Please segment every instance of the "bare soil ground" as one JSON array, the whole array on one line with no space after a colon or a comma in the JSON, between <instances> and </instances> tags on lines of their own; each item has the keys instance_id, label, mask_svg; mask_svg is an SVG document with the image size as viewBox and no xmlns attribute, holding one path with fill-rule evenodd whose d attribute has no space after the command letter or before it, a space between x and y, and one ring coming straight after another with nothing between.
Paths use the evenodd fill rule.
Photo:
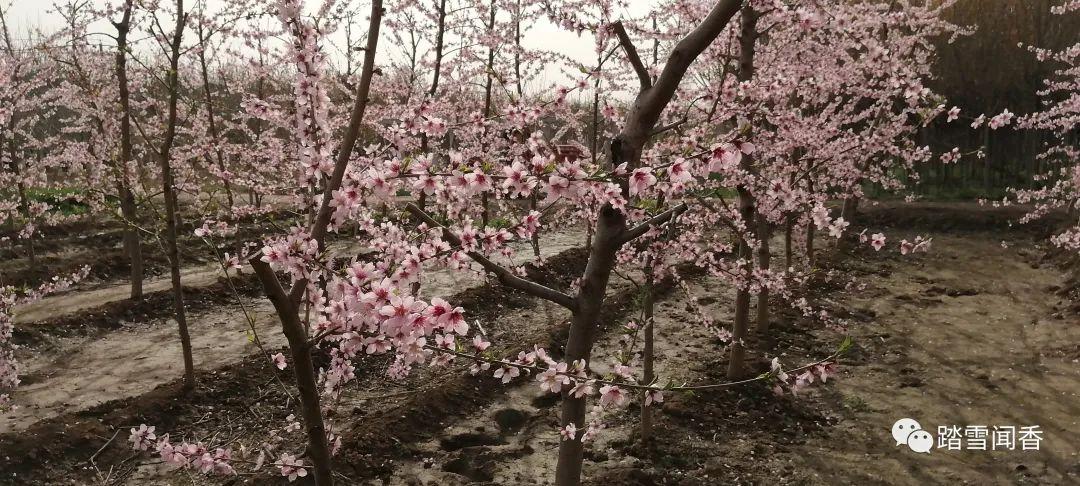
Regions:
<instances>
[{"instance_id":1,"label":"bare soil ground","mask_svg":"<svg viewBox=\"0 0 1080 486\"><path fill-rule=\"evenodd\" d=\"M1010 228L1005 222L1020 212L959 204L881 205L867 209L856 224L887 232L891 242L925 233L935 237L932 252L912 257L864 248L826 258L830 271L816 279L812 291L820 303L850 322L844 329L819 327L777 304L775 335L753 341L755 366L778 354L790 367L829 355L845 335L854 337L854 348L841 360L841 375L796 397L778 397L757 385L694 395L669 396L659 412L654 441L647 447L638 441L636 406L607 415L608 427L586 453L585 482L598 485L701 484L1080 484L1080 314L1062 271L1038 244L1047 227ZM272 370L256 355L235 361L250 350L235 303L206 298L193 333L217 336L200 343L200 389L188 397L177 391L178 357L156 356L154 339L173 340L173 325L146 324L67 338L50 333L40 339L41 357L15 400L36 396L33 388L63 388L63 397L17 419L0 417L0 484L281 484L280 477L249 475L223 480L174 471L126 447L126 428L145 422L187 437L222 443L256 441L293 410L283 408L291 373ZM530 382L508 385L466 375L461 367L422 370L401 384L384 378L385 358L360 363L357 384L342 400L333 421L345 435L336 466L343 484L549 484L557 445L557 404ZM448 281L455 298L487 329L502 354L562 340L567 316L563 311L490 283ZM693 384L723 381L725 362L716 343L693 323L684 291L669 288L658 305L658 373ZM913 417L936 436L937 425L1039 425L1044 432L1039 451L953 451L938 449L919 455L890 438L893 421ZM617 326L632 317L633 285L615 280L594 367L605 367L618 339ZM709 276L693 275L687 279L694 296L722 321L730 320L733 290ZM571 237L535 276L563 288L580 270L584 258ZM269 310L261 308L267 336L275 335ZM120 390L115 397L101 392L106 386ZM259 301L253 289L246 298Z\"/></svg>"},{"instance_id":2,"label":"bare soil ground","mask_svg":"<svg viewBox=\"0 0 1080 486\"><path fill-rule=\"evenodd\" d=\"M176 335L176 322L170 316L171 304L167 278L150 280L147 290L155 293L158 315L147 314L136 320L119 319L113 332L46 340L46 344L20 353L23 376L17 395L18 407L0 417L0 432L18 432L40 420L66 412L82 410L111 400L136 396L168 382L183 373L182 357ZM184 282L196 297L208 286L216 298L213 306L196 305L188 317L195 366L200 369L214 369L238 362L246 356L259 353L256 338L267 349L277 349L285 344L273 306L258 294L251 282L237 282L247 295L233 295L229 286L217 280L225 275L209 264L186 269ZM82 317L78 314L98 303L117 302L126 296L127 286L121 282L83 291L61 294L17 310L20 323L54 315ZM428 272L423 290L426 295L447 295L484 283L480 275L467 275L442 269ZM580 243L578 236L560 233L547 236L540 257L546 258ZM20 326L24 329L67 327L71 320L62 318L60 323L27 323ZM353 248L345 242L339 242L330 248L342 254ZM515 249L522 254L532 255L526 243ZM245 311L254 318L254 334L245 316Z\"/></svg>"}]
</instances>

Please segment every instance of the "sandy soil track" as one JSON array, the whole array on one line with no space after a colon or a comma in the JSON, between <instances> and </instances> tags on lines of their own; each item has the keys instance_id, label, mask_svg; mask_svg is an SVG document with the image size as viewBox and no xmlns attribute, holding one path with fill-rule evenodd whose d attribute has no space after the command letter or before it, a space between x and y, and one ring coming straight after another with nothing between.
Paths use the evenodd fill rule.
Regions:
<instances>
[{"instance_id":1,"label":"sandy soil track","mask_svg":"<svg viewBox=\"0 0 1080 486\"><path fill-rule=\"evenodd\" d=\"M821 257L834 271L812 290L813 299L847 320L846 329L820 327L777 305L773 333L766 339L751 339L753 363L778 355L789 367L829 356L846 334L854 338L855 346L842 360L840 375L797 396L776 397L763 386L746 386L708 393L668 396L658 415L653 446L645 448L637 442L637 405L605 414L607 427L586 453L586 485L840 484L1047 485L1080 484L1080 324L1076 305L1057 293L1065 274L1042 254L1028 230L1005 230L1003 214L967 205L935 204L893 208L866 215L872 231L887 225L890 241L927 233L935 237L933 251L912 256L860 247L853 254ZM344 400L346 441L335 467L349 485L550 484L557 445L557 401L543 395L532 380L507 386L454 369L429 369L402 383L389 383L373 361ZM222 432L258 441L289 412L272 390L258 391L272 377L258 366L225 365L206 376L208 391L193 399L175 395L163 386L147 394L148 387L176 378L179 368L124 392L134 399L113 401L81 413L68 413L60 406L44 409L43 419L21 433L0 434L0 448L13 466L0 465L0 484L18 474L25 484L54 484L68 478L89 479L88 459L117 431L133 423L156 423L175 433L210 437ZM679 382L712 383L724 381L725 358L716 342L696 325L683 293L675 290L658 301L658 371ZM1038 451L953 451L937 448L920 455L893 442L889 427L900 417L913 417L936 436L939 425L1039 425L1044 435ZM548 341L547 330L560 331L566 313L487 286L470 301L504 353ZM97 458L102 470L115 465L123 484L151 485L280 484L277 477L210 478L166 468L148 456L135 454L118 439ZM618 324L633 317L633 290L628 282L613 278L613 290L623 302L605 316L608 330L596 347L594 366L603 370L617 344ZM220 328L221 341L203 344L204 366L213 367L218 345L248 345L232 309L218 308L200 318L205 334ZM733 291L729 284L701 275L687 282L711 314L729 325ZM164 324L160 335L143 328L115 332L105 338L132 346L122 335L172 340L172 327ZM74 383L107 374L71 367L51 383ZM426 290L460 289L472 282L440 275ZM139 351L114 361L137 370ZM262 310L269 334L277 334L269 309ZM74 345L68 363L86 359ZM560 276L581 270L555 266ZM580 237L571 237L565 247L579 245ZM291 443L303 443L298 431Z\"/></svg>"},{"instance_id":2,"label":"sandy soil track","mask_svg":"<svg viewBox=\"0 0 1080 486\"><path fill-rule=\"evenodd\" d=\"M937 235L932 253L914 266L901 262L885 267L887 275L870 281L876 290L848 300L848 306L876 313L875 323L860 331L862 347L880 357L856 369L836 383L836 390L865 412L833 429L823 440L811 441L795 455L816 483L844 482L907 484L1080 484L1080 317L1061 313L1067 305L1054 293L1064 278L1051 264L1040 264L1029 243L1007 241L1004 249L1000 234ZM934 449L929 455L917 454L888 436L894 420L911 416L937 438L937 426L1040 426L1044 432L1039 451L991 451Z\"/></svg>"},{"instance_id":3,"label":"sandy soil track","mask_svg":"<svg viewBox=\"0 0 1080 486\"><path fill-rule=\"evenodd\" d=\"M47 352L22 358L23 382L12 398L18 407L0 416L0 433L22 430L36 422L62 413L81 410L115 399L137 396L182 375L183 367L175 321L161 317L150 322L135 323L100 337L63 340ZM213 369L236 362L258 351L239 304L233 303L188 316L196 369ZM86 291L75 291L52 297L18 312L18 320L84 311L92 306L126 297L127 287L121 283ZM257 334L269 350L285 344L272 305L263 298L243 298L245 306L255 318ZM444 297L484 282L479 274L467 275L446 270L434 270L427 273L422 294ZM559 233L546 236L541 256L545 258L581 244L582 240L578 235ZM219 274L209 267L199 267L186 271L185 286L201 286L216 282ZM531 257L531 249L524 243L517 246L518 259Z\"/></svg>"}]
</instances>

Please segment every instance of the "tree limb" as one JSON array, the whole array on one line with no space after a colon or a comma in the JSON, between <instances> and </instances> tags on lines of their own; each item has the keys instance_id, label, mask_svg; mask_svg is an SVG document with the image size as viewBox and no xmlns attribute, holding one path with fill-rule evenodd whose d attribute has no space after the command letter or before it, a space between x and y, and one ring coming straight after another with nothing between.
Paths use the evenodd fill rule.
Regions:
<instances>
[{"instance_id":1,"label":"tree limb","mask_svg":"<svg viewBox=\"0 0 1080 486\"><path fill-rule=\"evenodd\" d=\"M638 225L623 232L620 238L620 244L624 244L643 235L653 227L665 223L675 217L686 211L689 206L685 203L682 204L661 213Z\"/></svg>"},{"instance_id":2,"label":"tree limb","mask_svg":"<svg viewBox=\"0 0 1080 486\"><path fill-rule=\"evenodd\" d=\"M648 90L652 85L652 80L624 26L621 21L617 21L610 25L611 32L615 33L621 45L625 51L628 59L639 79L642 91Z\"/></svg>"},{"instance_id":3,"label":"tree limb","mask_svg":"<svg viewBox=\"0 0 1080 486\"><path fill-rule=\"evenodd\" d=\"M640 151L664 109L673 97L682 79L695 59L716 39L726 26L729 21L739 11L745 0L718 0L703 22L678 42L670 54L659 76L650 89L641 91L626 120L624 130L619 136L629 143L626 148L628 152L622 156L622 160L632 162L631 169L637 161Z\"/></svg>"},{"instance_id":4,"label":"tree limb","mask_svg":"<svg viewBox=\"0 0 1080 486\"><path fill-rule=\"evenodd\" d=\"M359 136L362 123L368 102L372 79L375 71L375 59L383 11L381 0L376 0L372 6L366 47L361 75L355 94L354 104L350 116L350 121L338 150L334 168L330 179L324 189L321 205L311 228L311 238L317 242L320 250L325 249L325 238L333 211L331 205L334 191L340 189L350 159ZM288 292L290 301L298 303L307 285L306 280L299 280Z\"/></svg>"},{"instance_id":5,"label":"tree limb","mask_svg":"<svg viewBox=\"0 0 1080 486\"><path fill-rule=\"evenodd\" d=\"M563 306L573 312L577 310L577 303L576 299L566 294L532 281L516 276L509 270L497 264L478 252L470 251L465 253L473 260L480 264L483 268L497 277L501 283L509 287ZM440 224L420 208L413 203L408 203L405 208L409 213L433 227L441 228L443 232L443 238L457 248L462 247L460 239L447 228Z\"/></svg>"}]
</instances>

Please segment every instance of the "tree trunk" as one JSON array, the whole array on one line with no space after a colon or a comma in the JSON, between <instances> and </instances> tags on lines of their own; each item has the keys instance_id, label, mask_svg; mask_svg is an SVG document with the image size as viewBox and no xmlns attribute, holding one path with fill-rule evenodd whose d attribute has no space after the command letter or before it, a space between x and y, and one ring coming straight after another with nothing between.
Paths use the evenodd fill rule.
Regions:
<instances>
[{"instance_id":1,"label":"tree trunk","mask_svg":"<svg viewBox=\"0 0 1080 486\"><path fill-rule=\"evenodd\" d=\"M234 204L234 199L230 181L226 173L223 153L219 144L219 135L214 114L214 108L205 53L206 45L202 23L200 22L197 29L199 40L200 49L197 50L199 59L201 79L206 106L208 126L211 136L212 142L215 146L216 164L222 175L222 180L227 199L227 208L231 210Z\"/></svg>"},{"instance_id":2,"label":"tree trunk","mask_svg":"<svg viewBox=\"0 0 1080 486\"><path fill-rule=\"evenodd\" d=\"M742 0L719 0L702 23L678 42L655 83L640 75L644 70L633 46L627 42L623 45L629 59L636 63L642 86L627 116L621 132L611 142L611 169L625 162L632 170L639 164L642 151L663 111L669 103L691 64L720 34L742 4ZM565 357L568 362L589 360L609 277L616 263L616 255L623 243L645 232L639 227L627 234L625 215L606 204L599 212L591 245L589 258L575 302ZM571 440L565 440L560 443L555 482L557 486L578 486L581 481L583 446L579 436ZM572 397L566 390L561 412L561 425L573 424L584 426L586 399ZM623 180L623 196L629 198L628 184ZM669 213L668 217L674 217L677 213Z\"/></svg>"},{"instance_id":3,"label":"tree trunk","mask_svg":"<svg viewBox=\"0 0 1080 486\"><path fill-rule=\"evenodd\" d=\"M132 159L132 143L130 93L126 65L126 59L128 47L127 39L134 0L126 0L122 20L114 25L117 30L117 51L115 59L115 68L117 76L120 106L120 159L115 176L118 182L121 214L125 224L123 240L125 252L129 260L130 270L130 296L132 300L140 300L143 296L143 270L144 264L139 233L135 226L137 218L137 209L134 195L131 189L132 183L128 170L128 164Z\"/></svg>"},{"instance_id":4,"label":"tree trunk","mask_svg":"<svg viewBox=\"0 0 1080 486\"><path fill-rule=\"evenodd\" d=\"M537 260L541 257L539 238L539 229L536 230L538 231L534 231L531 237L531 243L533 251L534 256ZM537 198L534 191L530 196L530 209L534 211L537 209Z\"/></svg>"},{"instance_id":5,"label":"tree trunk","mask_svg":"<svg viewBox=\"0 0 1080 486\"><path fill-rule=\"evenodd\" d=\"M990 136L990 131L989 124L985 124L983 130L983 142L984 160L983 175L984 197L989 198L992 187L991 176L991 169Z\"/></svg>"},{"instance_id":6,"label":"tree trunk","mask_svg":"<svg viewBox=\"0 0 1080 486\"><path fill-rule=\"evenodd\" d=\"M785 251L785 273L793 266L793 236L794 224L793 219L789 217L785 225L784 239Z\"/></svg>"},{"instance_id":7,"label":"tree trunk","mask_svg":"<svg viewBox=\"0 0 1080 486\"><path fill-rule=\"evenodd\" d=\"M486 76L483 115L485 119L490 116L493 105L493 75L495 56L495 52L494 47L489 47L486 68ZM481 218L482 227L488 227L490 210L489 205L489 196L488 192L484 192L481 196L482 213ZM497 7L496 1L492 0L490 6L489 21L487 25L488 30L488 34L493 34L495 27ZM483 152L487 153L487 130L485 126L484 133Z\"/></svg>"},{"instance_id":8,"label":"tree trunk","mask_svg":"<svg viewBox=\"0 0 1080 486\"><path fill-rule=\"evenodd\" d=\"M727 372L728 379L738 379L743 377L745 355L744 340L747 335L749 320L750 296L749 282L752 265L752 253L749 241L753 236L747 235L740 239L737 256L743 262L740 266L740 271L743 275L744 280L737 291L735 303L735 312L730 349L730 357ZM746 224L749 232L755 211L755 202L752 195L743 187L739 187L739 212Z\"/></svg>"},{"instance_id":9,"label":"tree trunk","mask_svg":"<svg viewBox=\"0 0 1080 486\"><path fill-rule=\"evenodd\" d=\"M123 246L129 261L130 295L131 300L141 300L143 296L143 258L138 230L134 225L137 217L137 209L134 194L124 185L120 192L120 206L121 214L126 223L123 235Z\"/></svg>"},{"instance_id":10,"label":"tree trunk","mask_svg":"<svg viewBox=\"0 0 1080 486\"><path fill-rule=\"evenodd\" d=\"M848 224L853 224L857 216L857 211L859 200L859 198L851 196L844 200L841 217L843 217ZM837 246L838 252L842 254L847 252L850 250L853 239L846 235L842 234L837 242Z\"/></svg>"},{"instance_id":11,"label":"tree trunk","mask_svg":"<svg viewBox=\"0 0 1080 486\"><path fill-rule=\"evenodd\" d=\"M606 205L600 212L590 254L577 299L578 309L573 315L564 359L568 364L578 360L589 362L598 324L598 320L610 275L616 264L616 255L621 245L618 240L625 227L625 218L620 212ZM565 440L560 443L556 473L556 484L560 486L572 486L580 484L583 455L583 445L580 439ZM564 393L561 413L561 427L572 424L580 428L585 427L586 398L574 398L568 391Z\"/></svg>"},{"instance_id":12,"label":"tree trunk","mask_svg":"<svg viewBox=\"0 0 1080 486\"><path fill-rule=\"evenodd\" d=\"M29 200L23 180L20 178L17 184L17 191L19 198L19 212L24 216L26 226L32 224L32 218ZM36 252L34 244L34 238L33 231L26 236L25 245L30 262L36 264ZM9 141L12 170L17 178L20 170L16 161L14 133Z\"/></svg>"},{"instance_id":13,"label":"tree trunk","mask_svg":"<svg viewBox=\"0 0 1080 486\"><path fill-rule=\"evenodd\" d=\"M859 202L859 197L852 196L845 199L844 205L842 211L842 215L848 223L854 223L857 217Z\"/></svg>"},{"instance_id":14,"label":"tree trunk","mask_svg":"<svg viewBox=\"0 0 1080 486\"><path fill-rule=\"evenodd\" d=\"M654 338L655 284L652 257L647 257L645 264L645 274L643 304L643 314L644 318L642 358L643 366L643 375L642 384L649 385L655 380L654 367ZM642 444L647 446L651 445L653 422L653 407L644 405L647 391L643 393L640 419L640 436Z\"/></svg>"},{"instance_id":15,"label":"tree trunk","mask_svg":"<svg viewBox=\"0 0 1080 486\"><path fill-rule=\"evenodd\" d=\"M171 162L171 151L175 141L178 113L177 107L179 94L178 67L183 33L187 17L183 8L183 0L176 0L176 26L171 45L170 69L167 78L169 92L168 115L163 142L159 158L165 204L166 230L166 246L170 269L175 318L178 325L182 348L185 371L184 376L184 388L190 390L194 388L195 382L191 343L186 320L183 290L181 280L178 244L178 227L179 223L178 202Z\"/></svg>"},{"instance_id":16,"label":"tree trunk","mask_svg":"<svg viewBox=\"0 0 1080 486\"><path fill-rule=\"evenodd\" d=\"M313 465L315 483L320 486L328 486L333 485L331 455L320 403L320 398L307 330L299 316L299 309L282 287L275 274L268 264L257 259L252 259L251 264L276 310L282 325L282 330L288 342L293 363L293 369L301 404L302 413L308 438L307 453Z\"/></svg>"},{"instance_id":17,"label":"tree trunk","mask_svg":"<svg viewBox=\"0 0 1080 486\"><path fill-rule=\"evenodd\" d=\"M770 240L772 233L772 229L767 222L762 221L759 226L759 235L760 245L757 251L758 263L758 268L765 273L770 269L771 257ZM768 332L770 323L769 300L770 292L764 285L759 292L757 300L757 311L755 327L756 332L760 335L764 335Z\"/></svg>"},{"instance_id":18,"label":"tree trunk","mask_svg":"<svg viewBox=\"0 0 1080 486\"><path fill-rule=\"evenodd\" d=\"M331 454L323 418L316 378L307 329L299 317L299 304L307 288L306 280L299 280L287 291L283 289L272 269L258 255L249 260L270 300L274 305L290 348L308 440L307 453L313 464L314 480L317 486L329 486L333 485ZM348 167L350 157L359 137L368 102L383 11L381 0L372 0L368 36L360 79L357 86L349 121L337 152L334 169L326 185L322 201L311 228L312 239L316 241L321 251L325 251L324 239L332 216L331 194L340 188Z\"/></svg>"},{"instance_id":19,"label":"tree trunk","mask_svg":"<svg viewBox=\"0 0 1080 486\"><path fill-rule=\"evenodd\" d=\"M729 365L727 371L728 378L733 379L741 378L745 372L744 367L745 352L744 343L749 324L750 284L753 257L750 242L753 237L753 223L756 210L754 197L745 186L740 185L736 188L738 193L739 212L748 234L741 236L737 256L742 261L740 272L745 280L741 283L736 295L735 309ZM741 9L740 34L739 38L740 52L738 80L747 81L753 78L756 41L758 34L756 30L759 13L749 3ZM750 171L752 167L749 155L743 157L742 164L744 170Z\"/></svg>"}]
</instances>

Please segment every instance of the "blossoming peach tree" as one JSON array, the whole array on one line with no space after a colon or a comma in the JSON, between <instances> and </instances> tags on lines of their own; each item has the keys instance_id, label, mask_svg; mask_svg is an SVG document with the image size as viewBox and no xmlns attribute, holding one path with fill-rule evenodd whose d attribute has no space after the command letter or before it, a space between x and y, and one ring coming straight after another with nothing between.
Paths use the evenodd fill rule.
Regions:
<instances>
[{"instance_id":1,"label":"blossoming peach tree","mask_svg":"<svg viewBox=\"0 0 1080 486\"><path fill-rule=\"evenodd\" d=\"M290 351L268 358L294 373L308 443L304 452L259 453L256 467L270 460L289 481L311 474L318 485L332 484L331 457L340 445L341 432L326 412L356 373L356 359L362 355L393 353L387 376L400 380L420 365L462 362L505 383L529 376L546 392L562 395L556 484L580 484L584 446L600 429L600 414L588 412L591 400L601 409L624 406L637 394L646 407L663 400L664 393L710 390L753 381L767 381L779 392L795 391L834 374L837 354L788 370L775 358L760 374L743 364L751 295L759 295L758 329L767 329L768 289L811 314L816 311L798 294L807 275L793 268L770 271L768 244L773 229L786 225L822 229L839 238L849 223L826 209L829 199L861 196L861 183L895 184L891 170L926 157L909 139L920 124L944 111L922 86L930 36L952 32L931 7L821 6L814 2L719 0L665 4L648 18L619 20L613 2L593 1L540 4L552 22L593 36L600 61L583 79L534 94L514 88L536 63L555 59L520 48L517 10L502 18L493 3L485 25L458 49L447 49L446 22L456 20L444 1L418 14L372 1L360 73L341 83L332 76L325 45L339 18L331 1L312 14L300 0L279 0L272 5L287 44L274 54L293 71L292 94L275 98L248 95L245 114L287 134L265 152L235 151L295 176L304 224L266 242L247 258L278 314ZM692 385L669 383L647 371L639 380L626 359L612 376L591 370L601 310L616 266L632 264L656 278L677 274L676 264L690 261L732 282L738 291L733 329L728 331L706 316L702 326L726 337L730 383ZM468 323L464 310L421 286L426 272L436 268L488 274L506 286L563 307L571 313L569 336L562 349L534 348L509 357L493 355L484 331ZM570 290L560 290L529 278L511 242L538 243L538 231L556 226L588 228L588 261ZM131 430L130 442L139 450L154 450L171 463L205 472L233 473L233 451L199 443L174 442L148 425ZM387 71L375 66L384 16L392 17L396 42L416 57ZM343 263L327 247L328 236L349 228L368 251ZM400 33L431 34L431 58ZM632 38L655 34L651 64ZM430 59L432 82L425 91L413 88L424 72L422 59ZM329 366L316 371L311 355L316 350L329 353ZM580 123L590 108L610 122ZM630 93L625 104L615 97L596 103L601 93ZM334 100L349 102L348 116L336 116ZM594 95L592 107L573 103L574 95ZM866 236L875 249L885 245L884 234ZM482 90L464 80L485 72ZM434 29L413 24L420 16L434 22ZM905 254L929 243L900 245ZM568 144L581 156L564 156ZM801 56L816 59L812 70ZM500 53L498 45L518 46Z\"/></svg>"}]
</instances>

